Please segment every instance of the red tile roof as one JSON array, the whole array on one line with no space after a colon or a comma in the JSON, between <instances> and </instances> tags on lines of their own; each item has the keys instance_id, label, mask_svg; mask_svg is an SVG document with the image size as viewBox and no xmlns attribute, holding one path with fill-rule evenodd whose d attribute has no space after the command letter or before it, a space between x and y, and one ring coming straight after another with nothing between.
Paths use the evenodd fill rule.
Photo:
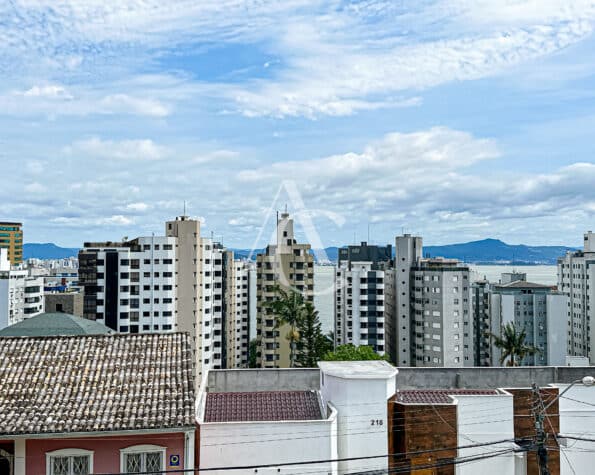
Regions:
<instances>
[{"instance_id":1,"label":"red tile roof","mask_svg":"<svg viewBox=\"0 0 595 475\"><path fill-rule=\"evenodd\" d=\"M319 420L323 419L320 400L317 391L264 391L262 392L230 392L224 393L212 392L207 394L205 411L204 422L233 422L272 421Z\"/></svg>"},{"instance_id":2,"label":"red tile roof","mask_svg":"<svg viewBox=\"0 0 595 475\"><path fill-rule=\"evenodd\" d=\"M496 395L500 393L494 389L433 389L431 390L402 390L398 391L396 401L405 404L448 404L452 403L452 399L448 396L465 395Z\"/></svg>"}]
</instances>

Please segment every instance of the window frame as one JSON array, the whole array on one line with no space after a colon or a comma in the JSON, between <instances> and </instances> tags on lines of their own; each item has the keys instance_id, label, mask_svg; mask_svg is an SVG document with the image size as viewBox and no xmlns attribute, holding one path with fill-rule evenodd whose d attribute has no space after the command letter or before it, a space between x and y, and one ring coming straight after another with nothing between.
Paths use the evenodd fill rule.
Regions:
<instances>
[{"instance_id":1,"label":"window frame","mask_svg":"<svg viewBox=\"0 0 595 475\"><path fill-rule=\"evenodd\" d=\"M66 457L89 456L89 472L90 474L94 473L93 467L94 455L94 451L92 450L76 448L66 448L52 451L46 452L46 475L52 475L51 470L52 465L51 462L52 457Z\"/></svg>"},{"instance_id":2,"label":"window frame","mask_svg":"<svg viewBox=\"0 0 595 475\"><path fill-rule=\"evenodd\" d=\"M139 453L159 452L162 454L162 458L161 471L165 473L166 467L166 457L167 447L150 444L139 444L120 449L120 473L128 473L126 469L126 454Z\"/></svg>"}]
</instances>

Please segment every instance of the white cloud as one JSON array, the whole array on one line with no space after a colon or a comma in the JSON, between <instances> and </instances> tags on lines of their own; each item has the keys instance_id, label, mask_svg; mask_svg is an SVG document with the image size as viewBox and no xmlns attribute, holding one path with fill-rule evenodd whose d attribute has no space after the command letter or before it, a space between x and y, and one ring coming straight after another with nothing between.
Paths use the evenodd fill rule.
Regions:
<instances>
[{"instance_id":1,"label":"white cloud","mask_svg":"<svg viewBox=\"0 0 595 475\"><path fill-rule=\"evenodd\" d=\"M99 107L98 112L109 114L129 114L145 116L160 117L167 117L170 113L169 109L163 104L157 100L134 97L124 94L113 94L105 97L99 101Z\"/></svg>"},{"instance_id":2,"label":"white cloud","mask_svg":"<svg viewBox=\"0 0 595 475\"><path fill-rule=\"evenodd\" d=\"M66 152L71 155L83 156L82 158L89 157L119 160L143 160L148 161L159 160L167 156L169 152L166 148L156 144L149 139L112 141L95 137L86 140L78 141L67 147Z\"/></svg>"},{"instance_id":3,"label":"white cloud","mask_svg":"<svg viewBox=\"0 0 595 475\"><path fill-rule=\"evenodd\" d=\"M38 86L36 85L22 92L18 91L14 93L26 97L35 97L50 98L71 99L72 97L66 90L64 87L57 85L52 85Z\"/></svg>"},{"instance_id":4,"label":"white cloud","mask_svg":"<svg viewBox=\"0 0 595 475\"><path fill-rule=\"evenodd\" d=\"M39 183L35 182L33 183L28 184L24 187L24 191L27 193L33 193L37 194L42 193L46 191L46 187Z\"/></svg>"},{"instance_id":5,"label":"white cloud","mask_svg":"<svg viewBox=\"0 0 595 475\"><path fill-rule=\"evenodd\" d=\"M198 164L215 163L221 164L223 162L227 162L231 160L235 159L239 157L239 153L235 151L227 150L218 150L206 153L198 155L193 158L193 162Z\"/></svg>"},{"instance_id":6,"label":"white cloud","mask_svg":"<svg viewBox=\"0 0 595 475\"><path fill-rule=\"evenodd\" d=\"M114 215L109 217L100 219L96 222L97 225L120 226L127 226L133 224L134 220L129 218L122 215Z\"/></svg>"},{"instance_id":7,"label":"white cloud","mask_svg":"<svg viewBox=\"0 0 595 475\"><path fill-rule=\"evenodd\" d=\"M146 211L151 207L147 204L142 202L137 202L135 203L131 203L125 206L127 210L142 212Z\"/></svg>"}]
</instances>

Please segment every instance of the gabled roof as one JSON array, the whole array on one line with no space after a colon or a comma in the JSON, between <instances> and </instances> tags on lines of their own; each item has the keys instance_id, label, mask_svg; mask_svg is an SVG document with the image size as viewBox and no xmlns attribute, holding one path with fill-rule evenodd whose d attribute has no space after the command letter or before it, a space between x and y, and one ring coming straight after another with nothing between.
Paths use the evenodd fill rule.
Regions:
<instances>
[{"instance_id":1,"label":"gabled roof","mask_svg":"<svg viewBox=\"0 0 595 475\"><path fill-rule=\"evenodd\" d=\"M25 319L15 324L0 330L0 337L11 336L26 336L30 337L43 336L91 335L110 334L114 331L98 322L73 315L65 313L44 313L33 317Z\"/></svg>"},{"instance_id":2,"label":"gabled roof","mask_svg":"<svg viewBox=\"0 0 595 475\"><path fill-rule=\"evenodd\" d=\"M19 337L0 338L0 436L12 435L119 431L191 427L195 425L194 404L194 387L191 362L191 352L188 335L180 333L162 334L126 334L82 336L39 337L35 338Z\"/></svg>"},{"instance_id":3,"label":"gabled roof","mask_svg":"<svg viewBox=\"0 0 595 475\"><path fill-rule=\"evenodd\" d=\"M492 389L434 389L430 390L401 390L396 393L396 402L404 404L452 404L452 398L449 396L466 395L475 395L480 396L501 394L498 390Z\"/></svg>"},{"instance_id":4,"label":"gabled roof","mask_svg":"<svg viewBox=\"0 0 595 475\"><path fill-rule=\"evenodd\" d=\"M204 417L204 422L245 422L268 421L296 421L319 420L323 419L321 404L318 393L314 391L262 391L260 392L243 392L207 393Z\"/></svg>"}]
</instances>

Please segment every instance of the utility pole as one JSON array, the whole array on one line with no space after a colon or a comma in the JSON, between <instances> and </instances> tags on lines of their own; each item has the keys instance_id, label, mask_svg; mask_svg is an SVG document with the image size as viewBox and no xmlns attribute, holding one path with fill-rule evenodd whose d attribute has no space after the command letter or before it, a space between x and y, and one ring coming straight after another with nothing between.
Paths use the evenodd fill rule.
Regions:
<instances>
[{"instance_id":1,"label":"utility pole","mask_svg":"<svg viewBox=\"0 0 595 475\"><path fill-rule=\"evenodd\" d=\"M548 467L548 457L546 445L547 438L547 434L544 428L545 409L541 402L541 398L538 385L534 382L532 385L533 403L533 412L535 423L535 428L536 432L535 437L536 452L540 475L550 475Z\"/></svg>"}]
</instances>

